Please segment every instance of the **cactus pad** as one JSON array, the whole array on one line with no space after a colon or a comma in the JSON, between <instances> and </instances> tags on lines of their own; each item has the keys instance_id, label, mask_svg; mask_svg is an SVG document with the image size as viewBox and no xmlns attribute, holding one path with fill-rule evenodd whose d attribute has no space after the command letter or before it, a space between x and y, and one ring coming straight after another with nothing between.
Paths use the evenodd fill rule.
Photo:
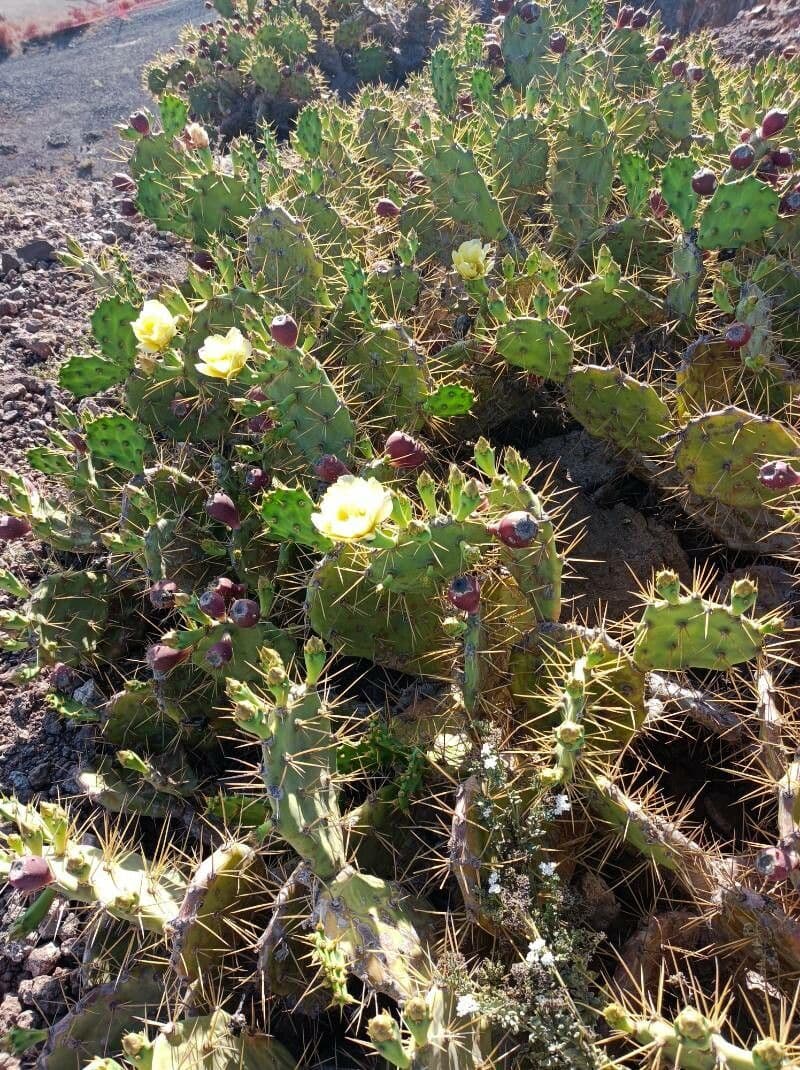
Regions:
<instances>
[{"instance_id":1,"label":"cactus pad","mask_svg":"<svg viewBox=\"0 0 800 1070\"><path fill-rule=\"evenodd\" d=\"M100 416L86 424L85 433L87 446L92 455L97 461L109 463L126 471L136 473L141 472L143 465L143 459L150 446L150 442L143 434L136 422L127 416L117 414Z\"/></svg>"}]
</instances>

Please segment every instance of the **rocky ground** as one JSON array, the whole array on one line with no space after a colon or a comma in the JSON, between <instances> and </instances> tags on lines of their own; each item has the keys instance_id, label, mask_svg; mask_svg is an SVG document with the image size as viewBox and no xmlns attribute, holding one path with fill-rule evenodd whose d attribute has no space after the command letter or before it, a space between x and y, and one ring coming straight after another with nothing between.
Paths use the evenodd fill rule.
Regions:
<instances>
[{"instance_id":1,"label":"rocky ground","mask_svg":"<svg viewBox=\"0 0 800 1070\"><path fill-rule=\"evenodd\" d=\"M183 258L178 240L119 214L107 175L118 166L111 157L117 143L110 125L142 100L137 73L146 57L170 44L186 17L204 17L201 0L172 0L162 9L123 26L104 26L61 46L55 42L0 65L0 227L0 464L27 472L25 450L45 442L59 403L67 402L52 379L61 358L81 347L96 294L87 278L65 271L56 258L71 233L90 251L117 250L128 257L144 288L152 292L180 275ZM650 508L646 491L580 430L538 442L530 459L549 465L559 461L557 483L571 501L570 519L589 521L578 556L580 576L568 582L567 593L589 620L598 620L604 606L617 619L634 609L636 583L648 578L654 565L668 564L688 579L698 538L680 517ZM92 750L92 728L60 719L46 704L47 680L19 685L19 655L0 657L0 793L14 792L20 799L65 797L75 792L74 774ZM0 944L0 1036L13 1026L35 1027L52 1018L74 992L83 919L56 901L46 923L31 938ZM716 35L721 49L740 59L790 45L800 36L800 0L777 0L770 4L753 4ZM696 4L664 2L668 21L685 29L729 19L742 7L741 0ZM43 568L42 545L12 545L0 557L0 564L33 583ZM779 604L787 597L785 574L776 566L765 568L761 594ZM0 897L3 928L25 908L18 896ZM0 1055L0 1069L18 1064L13 1054ZM12 600L0 594L0 609Z\"/></svg>"}]
</instances>

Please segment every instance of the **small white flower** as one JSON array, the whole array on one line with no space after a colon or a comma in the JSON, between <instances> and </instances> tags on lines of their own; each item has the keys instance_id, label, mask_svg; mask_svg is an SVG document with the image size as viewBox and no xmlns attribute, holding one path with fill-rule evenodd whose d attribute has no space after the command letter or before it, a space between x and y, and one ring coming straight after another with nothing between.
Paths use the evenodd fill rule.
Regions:
<instances>
[{"instance_id":1,"label":"small white flower","mask_svg":"<svg viewBox=\"0 0 800 1070\"><path fill-rule=\"evenodd\" d=\"M493 748L491 744L487 742L482 745L481 750L481 755L484 756L491 754L493 750Z\"/></svg>"},{"instance_id":2,"label":"small white flower","mask_svg":"<svg viewBox=\"0 0 800 1070\"><path fill-rule=\"evenodd\" d=\"M554 965L555 960L554 956L552 952L547 950L540 955L539 960L540 964L546 967Z\"/></svg>"},{"instance_id":3,"label":"small white flower","mask_svg":"<svg viewBox=\"0 0 800 1070\"><path fill-rule=\"evenodd\" d=\"M529 952L537 955L541 951L546 947L546 941L540 937L529 943Z\"/></svg>"},{"instance_id":4,"label":"small white flower","mask_svg":"<svg viewBox=\"0 0 800 1070\"><path fill-rule=\"evenodd\" d=\"M471 994L467 994L459 996L456 1007L456 1014L460 1017L464 1017L472 1015L479 1011L479 1004L475 997Z\"/></svg>"},{"instance_id":5,"label":"small white flower","mask_svg":"<svg viewBox=\"0 0 800 1070\"><path fill-rule=\"evenodd\" d=\"M485 757L483 761L483 765L485 769L490 770L496 769L498 764L498 757L495 755L490 755Z\"/></svg>"},{"instance_id":6,"label":"small white flower","mask_svg":"<svg viewBox=\"0 0 800 1070\"><path fill-rule=\"evenodd\" d=\"M556 816L560 816L567 812L571 811L571 803L568 796L565 794L560 794L555 797L554 804L554 812Z\"/></svg>"},{"instance_id":7,"label":"small white flower","mask_svg":"<svg viewBox=\"0 0 800 1070\"><path fill-rule=\"evenodd\" d=\"M492 884L494 885L489 885L488 890L488 894L500 894L502 890L500 884Z\"/></svg>"},{"instance_id":8,"label":"small white flower","mask_svg":"<svg viewBox=\"0 0 800 1070\"><path fill-rule=\"evenodd\" d=\"M555 873L557 866L556 862L539 862L539 871L545 876L551 876Z\"/></svg>"}]
</instances>

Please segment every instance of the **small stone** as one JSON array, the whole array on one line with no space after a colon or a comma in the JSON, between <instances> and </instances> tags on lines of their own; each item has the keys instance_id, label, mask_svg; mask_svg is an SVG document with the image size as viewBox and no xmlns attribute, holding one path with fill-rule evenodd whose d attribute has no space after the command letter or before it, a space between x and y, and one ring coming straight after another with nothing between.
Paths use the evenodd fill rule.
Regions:
<instances>
[{"instance_id":1,"label":"small stone","mask_svg":"<svg viewBox=\"0 0 800 1070\"><path fill-rule=\"evenodd\" d=\"M31 950L26 960L26 967L33 978L51 975L58 963L61 956L61 950L59 946L51 942Z\"/></svg>"},{"instance_id":2,"label":"small stone","mask_svg":"<svg viewBox=\"0 0 800 1070\"><path fill-rule=\"evenodd\" d=\"M36 764L28 773L28 779L31 786L34 790L40 790L46 787L52 779L52 773L49 761L45 760Z\"/></svg>"},{"instance_id":3,"label":"small stone","mask_svg":"<svg viewBox=\"0 0 800 1070\"><path fill-rule=\"evenodd\" d=\"M9 317L16 316L19 311L19 305L15 302L3 299L0 299L0 317Z\"/></svg>"},{"instance_id":4,"label":"small stone","mask_svg":"<svg viewBox=\"0 0 800 1070\"><path fill-rule=\"evenodd\" d=\"M65 148L69 143L69 137L63 133L57 132L51 132L46 139L46 144L48 148Z\"/></svg>"},{"instance_id":5,"label":"small stone","mask_svg":"<svg viewBox=\"0 0 800 1070\"><path fill-rule=\"evenodd\" d=\"M105 244L112 245L116 244L117 239L117 235L114 231L109 229L110 230L104 230L100 232L100 236Z\"/></svg>"},{"instance_id":6,"label":"small stone","mask_svg":"<svg viewBox=\"0 0 800 1070\"><path fill-rule=\"evenodd\" d=\"M16 249L17 254L26 264L34 264L39 260L49 261L55 259L55 247L48 241L44 239L35 239Z\"/></svg>"},{"instance_id":7,"label":"small stone","mask_svg":"<svg viewBox=\"0 0 800 1070\"><path fill-rule=\"evenodd\" d=\"M134 228L123 219L115 219L110 225L109 229L115 234L117 238L125 240L130 238L134 232Z\"/></svg>"},{"instance_id":8,"label":"small stone","mask_svg":"<svg viewBox=\"0 0 800 1070\"><path fill-rule=\"evenodd\" d=\"M35 1008L45 1015L49 1017L58 1013L65 1003L62 978L58 976L41 976L20 981L18 994L23 1005Z\"/></svg>"},{"instance_id":9,"label":"small stone","mask_svg":"<svg viewBox=\"0 0 800 1070\"><path fill-rule=\"evenodd\" d=\"M12 272L19 272L22 266L21 260L11 252L3 250L0 254L0 278L5 278Z\"/></svg>"},{"instance_id":10,"label":"small stone","mask_svg":"<svg viewBox=\"0 0 800 1070\"><path fill-rule=\"evenodd\" d=\"M11 143L4 143L0 142L0 156L6 156L15 155L18 150L18 145Z\"/></svg>"}]
</instances>

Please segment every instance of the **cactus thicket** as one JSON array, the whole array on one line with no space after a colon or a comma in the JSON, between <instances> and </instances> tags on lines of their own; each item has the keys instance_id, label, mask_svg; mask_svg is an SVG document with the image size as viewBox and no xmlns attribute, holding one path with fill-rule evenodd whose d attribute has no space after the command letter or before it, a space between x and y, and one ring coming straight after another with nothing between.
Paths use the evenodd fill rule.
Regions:
<instances>
[{"instance_id":1,"label":"cactus thicket","mask_svg":"<svg viewBox=\"0 0 800 1070\"><path fill-rule=\"evenodd\" d=\"M43 1045L40 1064L81 1070L394 1066L411 1070L598 1070L625 1065L711 1070L790 1070L799 1054L793 1017L800 960L798 824L793 614L772 580L796 567L800 524L798 173L794 173L800 58L768 58L745 72L718 58L704 37L673 40L649 12L587 0L499 0L493 23L460 6L214 0L215 13L145 71L157 106L122 126L135 211L185 248L187 273L151 293L118 251L92 257L70 239L62 260L98 289L86 341L57 370L64 403L22 471L0 470L2 641L20 678L40 677L58 714L91 726L95 744L74 776L81 800L0 800L0 871L26 906L10 935L30 939L66 901L87 923L79 999L62 1020L7 1036L10 1051ZM689 563L642 559L622 520L605 562L614 576L629 561L640 593L628 613L590 612L596 592L582 581L581 517L624 517L631 500L672 527ZM537 466L530 448L555 431L573 432L619 474L574 502L557 488L583 482L570 465ZM40 567L19 573L28 545Z\"/></svg>"}]
</instances>

